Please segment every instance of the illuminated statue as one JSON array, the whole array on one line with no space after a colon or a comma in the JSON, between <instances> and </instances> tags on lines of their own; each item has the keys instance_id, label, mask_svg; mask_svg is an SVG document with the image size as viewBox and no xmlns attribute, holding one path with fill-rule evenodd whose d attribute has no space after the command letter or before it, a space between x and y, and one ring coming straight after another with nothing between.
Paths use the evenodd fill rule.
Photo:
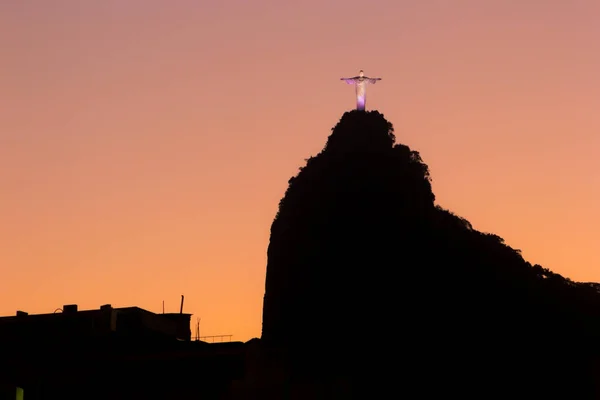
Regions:
<instances>
[{"instance_id":1,"label":"illuminated statue","mask_svg":"<svg viewBox=\"0 0 600 400\"><path fill-rule=\"evenodd\" d=\"M371 78L364 76L364 72L360 69L359 75L351 78L340 78L349 84L354 84L356 88L357 104L357 110L365 111L366 95L366 87L367 83L375 84L379 80L382 78Z\"/></svg>"}]
</instances>

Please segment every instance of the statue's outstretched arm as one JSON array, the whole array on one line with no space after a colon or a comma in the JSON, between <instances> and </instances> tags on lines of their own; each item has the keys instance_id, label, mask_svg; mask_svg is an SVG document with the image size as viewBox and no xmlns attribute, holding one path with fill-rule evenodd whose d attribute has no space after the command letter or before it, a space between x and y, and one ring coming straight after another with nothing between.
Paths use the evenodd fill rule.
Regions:
<instances>
[{"instance_id":1,"label":"statue's outstretched arm","mask_svg":"<svg viewBox=\"0 0 600 400\"><path fill-rule=\"evenodd\" d=\"M379 80L381 80L381 78L368 78L368 80L370 84L374 84Z\"/></svg>"},{"instance_id":2,"label":"statue's outstretched arm","mask_svg":"<svg viewBox=\"0 0 600 400\"><path fill-rule=\"evenodd\" d=\"M341 80L343 80L348 84L354 84L355 82L355 78L341 78Z\"/></svg>"}]
</instances>

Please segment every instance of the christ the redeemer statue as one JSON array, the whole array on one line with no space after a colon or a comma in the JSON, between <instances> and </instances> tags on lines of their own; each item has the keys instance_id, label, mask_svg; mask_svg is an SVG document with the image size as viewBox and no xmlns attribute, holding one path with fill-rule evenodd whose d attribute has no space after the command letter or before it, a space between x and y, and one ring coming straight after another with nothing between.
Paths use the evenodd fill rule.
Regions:
<instances>
[{"instance_id":1,"label":"christ the redeemer statue","mask_svg":"<svg viewBox=\"0 0 600 400\"><path fill-rule=\"evenodd\" d=\"M356 88L357 106L357 110L365 111L366 95L366 87L367 83L374 84L382 78L371 78L364 76L364 72L360 69L359 75L351 78L340 78L349 84L354 84Z\"/></svg>"}]
</instances>

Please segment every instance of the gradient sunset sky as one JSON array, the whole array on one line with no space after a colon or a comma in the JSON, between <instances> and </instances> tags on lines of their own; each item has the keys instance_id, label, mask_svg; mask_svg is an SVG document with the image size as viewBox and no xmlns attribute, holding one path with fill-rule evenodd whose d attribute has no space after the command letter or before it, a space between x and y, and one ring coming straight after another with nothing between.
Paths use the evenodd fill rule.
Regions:
<instances>
[{"instance_id":1,"label":"gradient sunset sky","mask_svg":"<svg viewBox=\"0 0 600 400\"><path fill-rule=\"evenodd\" d=\"M232 334L235 341L260 336L267 249L271 224L289 180L309 156L318 154L341 115L355 106L354 90L339 79L359 72L384 79L368 89L367 108L380 110L395 126L397 140L420 152L431 171L437 203L470 221L475 229L500 235L527 259L577 281L600 281L600 0L396 0L376 1L185 0L20 1L0 1L0 315L13 315L17 309L35 313L51 312L65 304L76 303L83 310L109 303L116 307L135 305L153 311L179 312L180 294L186 295L184 311L201 318L201 335Z\"/></svg>"}]
</instances>

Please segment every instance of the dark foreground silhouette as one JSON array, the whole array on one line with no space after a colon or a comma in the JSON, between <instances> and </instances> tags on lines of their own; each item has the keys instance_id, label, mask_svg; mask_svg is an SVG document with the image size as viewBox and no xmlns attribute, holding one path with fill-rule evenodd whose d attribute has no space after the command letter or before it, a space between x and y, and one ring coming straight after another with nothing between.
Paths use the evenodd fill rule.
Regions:
<instances>
[{"instance_id":1,"label":"dark foreground silhouette","mask_svg":"<svg viewBox=\"0 0 600 400\"><path fill-rule=\"evenodd\" d=\"M60 313L29 315L23 312L0 318L0 400L137 399L220 399L233 381L244 377L245 344L240 342L220 343L213 344L190 340L190 314L157 314L135 307L114 308L109 304L94 310L78 310L76 305L66 305ZM18 390L23 390L23 397L17 397Z\"/></svg>"},{"instance_id":2,"label":"dark foreground silhouette","mask_svg":"<svg viewBox=\"0 0 600 400\"><path fill-rule=\"evenodd\" d=\"M312 157L291 181L272 226L268 256L262 338L243 343L210 344L190 341L189 314L158 315L135 307L113 309L109 304L97 310L79 311L73 305L65 306L62 314L30 315L23 313L0 319L0 399L14 399L17 387L24 389L25 400L68 399L378 399L396 398L419 399L457 398L490 399L590 399L599 398L600 364L600 297L597 284L573 282L538 265L531 265L497 236L475 231L468 221L435 205L428 170L417 152L395 142L392 126L380 113L355 111L344 114L319 155Z\"/></svg>"},{"instance_id":3,"label":"dark foreground silhouette","mask_svg":"<svg viewBox=\"0 0 600 400\"><path fill-rule=\"evenodd\" d=\"M344 114L319 155L309 158L296 177L292 177L271 229L263 315L262 348L277 354L288 382L311 382L328 388L336 382L355 397L363 390L371 391L370 399L379 391L409 398L429 398L434 395L482 398L532 396L536 398L597 398L598 361L600 338L600 297L596 284L577 283L524 260L519 252L504 244L502 237L474 230L468 221L434 204L428 168L416 152L395 141L392 125L378 112L351 111Z\"/></svg>"}]
</instances>

